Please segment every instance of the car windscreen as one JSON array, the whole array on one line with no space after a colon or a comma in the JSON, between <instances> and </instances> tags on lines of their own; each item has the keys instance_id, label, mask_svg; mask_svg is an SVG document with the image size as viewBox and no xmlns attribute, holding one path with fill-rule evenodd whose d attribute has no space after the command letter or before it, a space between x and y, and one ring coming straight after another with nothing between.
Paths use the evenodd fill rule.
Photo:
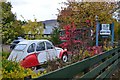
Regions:
<instances>
[{"instance_id":1,"label":"car windscreen","mask_svg":"<svg viewBox=\"0 0 120 80\"><path fill-rule=\"evenodd\" d=\"M24 50L27 45L25 44L19 44L13 49L16 50Z\"/></svg>"}]
</instances>

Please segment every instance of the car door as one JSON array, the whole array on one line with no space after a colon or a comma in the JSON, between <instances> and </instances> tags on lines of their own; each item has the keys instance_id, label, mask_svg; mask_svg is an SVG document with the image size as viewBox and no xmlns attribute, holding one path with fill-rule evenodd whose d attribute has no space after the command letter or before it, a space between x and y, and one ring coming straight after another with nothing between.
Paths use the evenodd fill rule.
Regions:
<instances>
[{"instance_id":1,"label":"car door","mask_svg":"<svg viewBox=\"0 0 120 80\"><path fill-rule=\"evenodd\" d=\"M50 60L52 60L56 58L57 56L55 48L52 44L52 43L46 41L45 44L46 42L46 50L47 48L46 52L49 59Z\"/></svg>"},{"instance_id":2,"label":"car door","mask_svg":"<svg viewBox=\"0 0 120 80\"><path fill-rule=\"evenodd\" d=\"M43 42L39 42L36 47L36 50L37 54L36 52L38 60L40 64L42 64L47 61L46 51L45 47L45 43Z\"/></svg>"}]
</instances>

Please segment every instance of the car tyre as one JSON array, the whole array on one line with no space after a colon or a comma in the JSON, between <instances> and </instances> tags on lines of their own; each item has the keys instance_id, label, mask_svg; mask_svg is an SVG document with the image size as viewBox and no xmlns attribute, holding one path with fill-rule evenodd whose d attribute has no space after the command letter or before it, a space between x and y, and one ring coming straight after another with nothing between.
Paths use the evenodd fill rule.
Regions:
<instances>
[{"instance_id":1,"label":"car tyre","mask_svg":"<svg viewBox=\"0 0 120 80\"><path fill-rule=\"evenodd\" d=\"M62 59L62 60L64 63L68 61L68 55L67 54L63 54Z\"/></svg>"}]
</instances>

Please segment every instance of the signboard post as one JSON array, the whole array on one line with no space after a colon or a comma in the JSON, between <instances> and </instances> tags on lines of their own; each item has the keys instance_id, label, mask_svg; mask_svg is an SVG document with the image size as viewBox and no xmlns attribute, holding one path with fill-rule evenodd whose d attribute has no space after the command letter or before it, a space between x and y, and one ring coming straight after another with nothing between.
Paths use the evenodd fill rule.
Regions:
<instances>
[{"instance_id":1,"label":"signboard post","mask_svg":"<svg viewBox=\"0 0 120 80\"><path fill-rule=\"evenodd\" d=\"M100 26L99 22L97 22L96 29L96 46L98 46L98 40L99 30L99 26Z\"/></svg>"}]
</instances>

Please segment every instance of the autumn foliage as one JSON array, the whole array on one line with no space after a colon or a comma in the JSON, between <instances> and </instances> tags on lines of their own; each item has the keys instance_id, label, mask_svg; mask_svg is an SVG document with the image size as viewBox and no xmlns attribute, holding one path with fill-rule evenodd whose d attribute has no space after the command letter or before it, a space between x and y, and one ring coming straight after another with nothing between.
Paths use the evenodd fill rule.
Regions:
<instances>
[{"instance_id":1,"label":"autumn foliage","mask_svg":"<svg viewBox=\"0 0 120 80\"><path fill-rule=\"evenodd\" d=\"M99 21L102 23L110 23L114 20L112 18L112 14L110 14L110 11L115 7L115 3L105 2L79 2L75 1L73 2L69 1L66 3L67 7L65 8L61 8L63 9L59 12L58 17L58 21L60 22L60 26L62 27L68 24L69 24L74 21L75 25L78 27L82 27L84 26L84 22L87 20L90 20L91 24L91 26L95 26L95 17L96 15L99 16Z\"/></svg>"}]
</instances>

